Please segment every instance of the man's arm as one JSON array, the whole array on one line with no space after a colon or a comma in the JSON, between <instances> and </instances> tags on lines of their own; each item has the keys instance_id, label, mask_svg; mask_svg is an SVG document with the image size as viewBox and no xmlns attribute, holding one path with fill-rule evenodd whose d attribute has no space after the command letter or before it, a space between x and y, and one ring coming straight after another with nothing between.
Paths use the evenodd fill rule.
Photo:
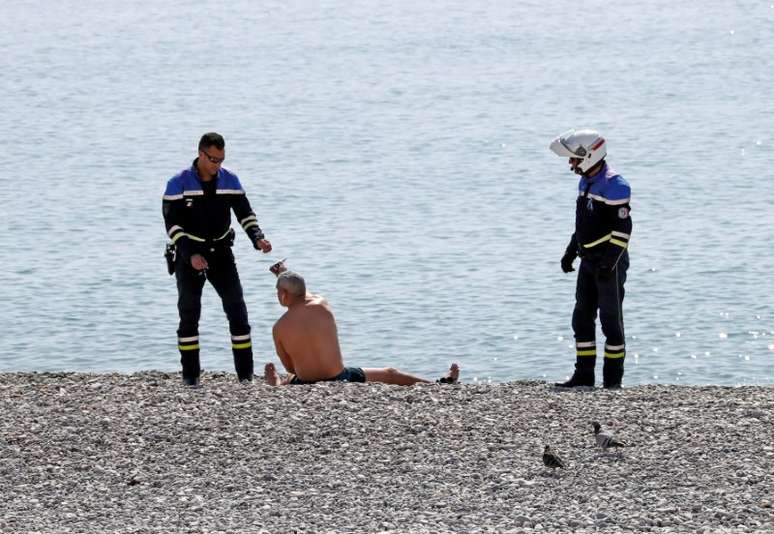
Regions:
<instances>
[{"instance_id":1,"label":"man's arm","mask_svg":"<svg viewBox=\"0 0 774 534\"><path fill-rule=\"evenodd\" d=\"M276 352L283 366L288 373L295 374L294 366L291 358L282 345L279 326L279 321L273 326L273 336Z\"/></svg>"}]
</instances>

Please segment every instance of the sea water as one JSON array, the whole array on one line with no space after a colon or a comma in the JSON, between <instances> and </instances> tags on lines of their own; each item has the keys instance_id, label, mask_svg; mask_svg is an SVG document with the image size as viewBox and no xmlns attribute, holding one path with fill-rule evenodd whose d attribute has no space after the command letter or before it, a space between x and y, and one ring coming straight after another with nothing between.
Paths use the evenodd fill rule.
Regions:
<instances>
[{"instance_id":1,"label":"sea water","mask_svg":"<svg viewBox=\"0 0 774 534\"><path fill-rule=\"evenodd\" d=\"M192 162L200 134L213 130L226 136L226 166L238 174L275 252L263 257L239 234L235 250L252 326L257 369L275 357L270 328L281 313L268 266L283 255L334 308L346 363L361 366L393 366L432 378L457 361L467 382L565 378L575 362L570 319L574 302L574 274L563 275L558 264L573 228L577 178L546 148L553 137L570 127L595 126L608 139L610 163L631 183L633 228L624 310L627 338L626 383L771 384L774 374L773 212L774 8L770 1L672 2L666 0L606 2L533 1L251 2L239 0L220 5L181 0L164 2L17 2L4 8L2 44L2 228L0 235L0 370L137 371L178 369L176 290L162 258L165 240L160 198L169 177ZM203 368L233 371L227 323L213 288L206 287L200 324Z\"/></svg>"}]
</instances>

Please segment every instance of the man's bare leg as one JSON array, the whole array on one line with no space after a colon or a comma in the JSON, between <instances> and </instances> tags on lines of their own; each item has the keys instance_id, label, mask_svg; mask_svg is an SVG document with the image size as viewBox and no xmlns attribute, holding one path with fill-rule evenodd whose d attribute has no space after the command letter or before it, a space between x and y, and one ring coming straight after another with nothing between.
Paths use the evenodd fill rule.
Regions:
<instances>
[{"instance_id":1,"label":"man's bare leg","mask_svg":"<svg viewBox=\"0 0 774 534\"><path fill-rule=\"evenodd\" d=\"M273 386L278 386L283 385L283 381L277 372L274 363L266 363L264 370L264 379L267 384Z\"/></svg>"},{"instance_id":2,"label":"man's bare leg","mask_svg":"<svg viewBox=\"0 0 774 534\"><path fill-rule=\"evenodd\" d=\"M430 381L401 371L394 368L364 368L363 370L366 377L366 382L377 382L398 385L412 385L418 383L429 383ZM459 366L455 363L451 365L448 373L443 378L449 383L454 383L458 380L459 374Z\"/></svg>"}]
</instances>

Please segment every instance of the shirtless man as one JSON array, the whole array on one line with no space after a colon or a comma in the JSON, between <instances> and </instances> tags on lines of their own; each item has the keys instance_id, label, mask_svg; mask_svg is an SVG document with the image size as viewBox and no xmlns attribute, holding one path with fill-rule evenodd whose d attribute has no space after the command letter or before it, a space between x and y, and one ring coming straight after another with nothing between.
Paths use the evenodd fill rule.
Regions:
<instances>
[{"instance_id":1,"label":"shirtless man","mask_svg":"<svg viewBox=\"0 0 774 534\"><path fill-rule=\"evenodd\" d=\"M278 275L277 286L277 296L280 304L288 309L273 327L273 337L277 353L289 376L283 379L278 374L274 364L268 363L265 367L265 380L269 385L308 384L321 381L376 382L400 385L411 385L430 381L390 368L367 368L345 367L340 349L335 318L326 299L307 292L304 279L298 274L285 269L283 265L274 266L271 271ZM459 375L459 366L452 364L447 374L437 381L443 383L456 383Z\"/></svg>"}]
</instances>

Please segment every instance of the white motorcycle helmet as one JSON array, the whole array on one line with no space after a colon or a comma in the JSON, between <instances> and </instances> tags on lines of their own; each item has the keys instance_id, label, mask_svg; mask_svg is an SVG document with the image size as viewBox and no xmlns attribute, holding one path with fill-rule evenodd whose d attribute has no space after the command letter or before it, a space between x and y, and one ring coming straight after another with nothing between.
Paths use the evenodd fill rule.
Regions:
<instances>
[{"instance_id":1,"label":"white motorcycle helmet","mask_svg":"<svg viewBox=\"0 0 774 534\"><path fill-rule=\"evenodd\" d=\"M570 130L562 134L551 142L550 148L553 152L562 157L572 158L581 160L574 170L579 174L585 173L606 157L607 153L606 148L606 141L596 130L590 129L582 129L578 130Z\"/></svg>"}]
</instances>

